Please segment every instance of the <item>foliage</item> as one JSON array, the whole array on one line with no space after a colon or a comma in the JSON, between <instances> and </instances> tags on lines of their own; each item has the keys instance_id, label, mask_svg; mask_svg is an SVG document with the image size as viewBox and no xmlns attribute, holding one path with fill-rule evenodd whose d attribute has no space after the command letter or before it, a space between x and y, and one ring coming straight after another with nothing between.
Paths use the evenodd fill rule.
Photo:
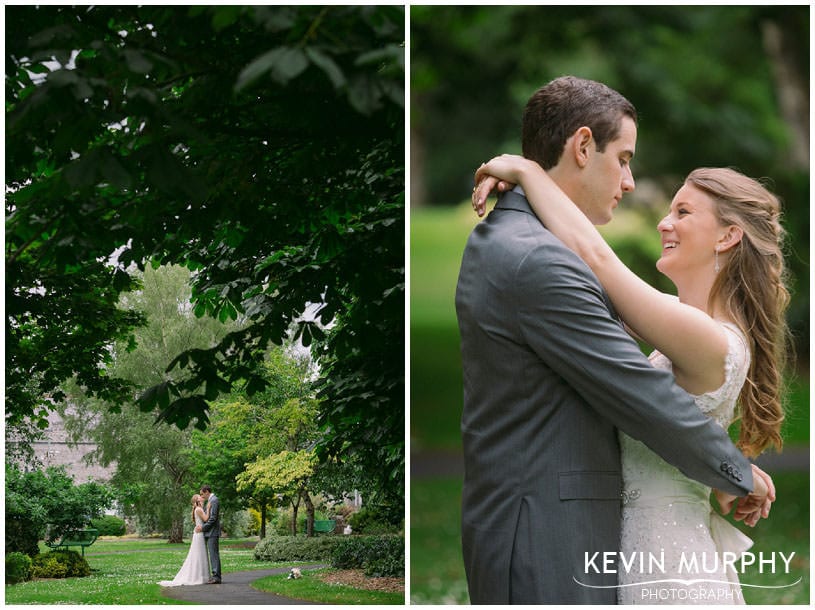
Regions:
<instances>
[{"instance_id":1,"label":"foliage","mask_svg":"<svg viewBox=\"0 0 815 610\"><path fill-rule=\"evenodd\" d=\"M403 576L405 567L404 563L405 551L404 538L399 536L344 536L334 552L331 562L332 567L340 569L364 569L366 575L379 577L388 576Z\"/></svg>"},{"instance_id":2,"label":"foliage","mask_svg":"<svg viewBox=\"0 0 815 610\"><path fill-rule=\"evenodd\" d=\"M55 578L84 577L91 575L91 570L89 565L85 558L75 551L69 550L56 550L36 555L33 559L31 575L35 578Z\"/></svg>"},{"instance_id":3,"label":"foliage","mask_svg":"<svg viewBox=\"0 0 815 610\"><path fill-rule=\"evenodd\" d=\"M392 532L399 528L404 518L403 513L395 512L392 507L372 505L367 505L351 515L350 522L354 533L359 534L379 534L387 532Z\"/></svg>"},{"instance_id":4,"label":"foliage","mask_svg":"<svg viewBox=\"0 0 815 610\"><path fill-rule=\"evenodd\" d=\"M45 434L48 424L46 411L31 417L6 417L5 434L5 460L35 468L42 467L42 462L35 456L34 443L41 441L45 438Z\"/></svg>"},{"instance_id":5,"label":"foliage","mask_svg":"<svg viewBox=\"0 0 815 610\"><path fill-rule=\"evenodd\" d=\"M114 494L107 486L93 482L74 485L73 479L65 474L65 469L50 467L45 470L22 472L17 465L7 463L5 474L5 528L6 552L19 551L34 557L38 552L37 541L44 537L47 525L51 537L57 537L71 529L80 529L112 504Z\"/></svg>"},{"instance_id":6,"label":"foliage","mask_svg":"<svg viewBox=\"0 0 815 610\"><path fill-rule=\"evenodd\" d=\"M250 393L264 387L253 372L268 344L282 342L294 320L304 346L320 340L331 321L335 327L320 356L344 364L326 374L336 376L342 404L324 404L342 417L331 418L332 436L345 436L342 449L390 453L387 463L372 457L371 464L392 469L403 461L396 437L401 435L402 395L402 349L404 274L404 8L400 6L320 6L172 7L158 6L10 7L6 14L7 90L7 303L13 334L7 346L11 368L8 408L12 414L31 415L34 400L55 392L63 380L74 373L90 393L105 399L126 398L129 386L120 378L104 374L111 341L128 336L141 317L116 308L119 293L134 287L127 265L159 261L184 264L194 271L194 312L224 321L242 316L249 323L214 346L181 352L167 366L182 371L182 378L166 378L141 394L140 406L181 427L206 427L210 402L237 381L248 380ZM22 379L38 380L36 396L26 396L16 384ZM317 303L316 320L299 320L308 305ZM366 354L380 365L372 376Z\"/></svg>"},{"instance_id":7,"label":"foliage","mask_svg":"<svg viewBox=\"0 0 815 610\"><path fill-rule=\"evenodd\" d=\"M222 534L232 538L236 537L257 536L258 532L259 521L254 524L252 518L248 510L232 510L228 512L222 511L222 530L227 534ZM192 523L190 523L190 531L192 531Z\"/></svg>"},{"instance_id":8,"label":"foliage","mask_svg":"<svg viewBox=\"0 0 815 610\"><path fill-rule=\"evenodd\" d=\"M123 536L126 532L126 525L124 520L114 515L101 515L103 516L91 520L91 527L98 529L98 536Z\"/></svg>"},{"instance_id":9,"label":"foliage","mask_svg":"<svg viewBox=\"0 0 815 610\"><path fill-rule=\"evenodd\" d=\"M291 525L292 535L296 534L297 520L297 509L301 499L305 500L308 509L309 535L313 524L314 516L313 505L309 494L308 483L317 463L317 457L313 452L302 450L294 451L284 450L278 453L258 459L247 465L245 470L237 478L238 491L249 491L257 497L273 497L279 495L288 498L294 509Z\"/></svg>"},{"instance_id":10,"label":"foliage","mask_svg":"<svg viewBox=\"0 0 815 610\"><path fill-rule=\"evenodd\" d=\"M248 512L248 521L246 531L246 535L253 536L258 536L260 532L261 524L261 517L260 512L253 508L249 508L247 512Z\"/></svg>"},{"instance_id":11,"label":"foliage","mask_svg":"<svg viewBox=\"0 0 815 610\"><path fill-rule=\"evenodd\" d=\"M289 495L294 494L304 480L308 479L314 470L316 458L313 454L305 451L291 451L285 450L277 454L260 459L253 463L248 465L245 471L237 479L239 491L250 488L258 490L262 493L281 493Z\"/></svg>"},{"instance_id":12,"label":"foliage","mask_svg":"<svg viewBox=\"0 0 815 610\"><path fill-rule=\"evenodd\" d=\"M262 540L255 546L254 555L256 560L280 562L303 561L329 561L335 548L342 542L342 537L332 536L305 537L301 536L280 536L272 535Z\"/></svg>"},{"instance_id":13,"label":"foliage","mask_svg":"<svg viewBox=\"0 0 815 610\"><path fill-rule=\"evenodd\" d=\"M32 560L27 554L19 552L6 553L5 562L5 580L7 584L15 584L29 580L31 574Z\"/></svg>"}]
</instances>

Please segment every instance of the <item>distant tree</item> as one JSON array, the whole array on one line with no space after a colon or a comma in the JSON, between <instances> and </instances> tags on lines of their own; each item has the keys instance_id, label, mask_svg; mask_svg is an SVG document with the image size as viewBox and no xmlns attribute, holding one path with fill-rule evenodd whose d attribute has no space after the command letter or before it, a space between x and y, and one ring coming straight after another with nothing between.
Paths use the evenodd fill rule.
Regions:
<instances>
[{"instance_id":1,"label":"distant tree","mask_svg":"<svg viewBox=\"0 0 815 610\"><path fill-rule=\"evenodd\" d=\"M304 502L307 508L307 535L312 537L315 510L308 488L308 482L314 472L318 457L312 452L302 450L294 451L284 450L272 455L260 458L247 465L246 469L237 478L238 489L257 495L279 495L287 499L292 508L291 534L295 536L300 502Z\"/></svg>"}]
</instances>

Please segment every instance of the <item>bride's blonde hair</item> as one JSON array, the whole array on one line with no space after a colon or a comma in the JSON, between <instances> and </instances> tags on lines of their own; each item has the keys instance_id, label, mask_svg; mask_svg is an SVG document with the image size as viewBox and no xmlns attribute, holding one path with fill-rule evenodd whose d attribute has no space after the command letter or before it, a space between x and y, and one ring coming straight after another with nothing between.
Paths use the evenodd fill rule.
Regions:
<instances>
[{"instance_id":1,"label":"bride's blonde hair","mask_svg":"<svg viewBox=\"0 0 815 610\"><path fill-rule=\"evenodd\" d=\"M783 251L785 231L780 223L781 212L779 199L757 181L729 168L698 168L688 175L686 182L708 194L714 201L714 212L723 226L736 225L743 230L742 239L729 252L710 292L709 303L721 302L727 314L736 322L748 339L751 355L750 368L740 394L740 433L738 446L748 457L755 457L771 444L780 450L783 443L780 431L784 416L782 403L784 367L791 342L785 312L790 300Z\"/></svg>"},{"instance_id":2,"label":"bride's blonde hair","mask_svg":"<svg viewBox=\"0 0 815 610\"><path fill-rule=\"evenodd\" d=\"M192 497L192 510L191 517L194 524L195 522L195 511L198 506L198 501L200 500L201 496L198 494L194 494Z\"/></svg>"}]
</instances>

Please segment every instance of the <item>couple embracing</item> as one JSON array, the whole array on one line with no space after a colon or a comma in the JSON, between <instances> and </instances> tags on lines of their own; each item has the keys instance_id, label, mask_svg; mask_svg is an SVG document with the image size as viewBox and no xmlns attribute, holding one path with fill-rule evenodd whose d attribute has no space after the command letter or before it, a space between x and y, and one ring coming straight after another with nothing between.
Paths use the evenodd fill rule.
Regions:
<instances>
[{"instance_id":1,"label":"couple embracing","mask_svg":"<svg viewBox=\"0 0 815 610\"><path fill-rule=\"evenodd\" d=\"M658 226L663 248L656 267L676 285L678 296L664 295L642 281L622 263L594 227L609 222L624 193L634 190L631 162L636 148L637 114L629 100L601 83L563 76L540 88L527 103L523 119L523 158L504 154L478 169L472 204L481 216L490 191L500 191L494 211L472 231L465 249L456 294L464 377L463 441L465 473L462 503L462 546L472 604L743 603L735 564L724 562L701 574L699 561L739 556L752 542L710 507L712 489L722 512L751 526L767 515L776 495L771 478L748 460L770 445L781 446L781 357L785 347L787 292L784 281L779 201L757 181L728 168L701 168L690 172ZM738 447L729 440L726 428L740 418ZM655 348L649 359L641 352L634 336Z\"/></svg>"},{"instance_id":2,"label":"couple embracing","mask_svg":"<svg viewBox=\"0 0 815 610\"><path fill-rule=\"evenodd\" d=\"M205 584L221 584L221 569L219 551L220 526L219 511L220 506L218 498L212 492L210 486L205 485L200 488L199 494L192 495L192 507L191 518L195 525L191 543L187 556L181 568L172 581L161 581L159 585L166 586L196 585Z\"/></svg>"}]
</instances>

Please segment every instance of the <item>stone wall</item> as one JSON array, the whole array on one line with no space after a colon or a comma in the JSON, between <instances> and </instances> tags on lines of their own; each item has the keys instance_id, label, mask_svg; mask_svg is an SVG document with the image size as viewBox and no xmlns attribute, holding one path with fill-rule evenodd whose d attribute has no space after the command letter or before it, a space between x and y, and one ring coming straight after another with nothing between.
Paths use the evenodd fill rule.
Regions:
<instances>
[{"instance_id":1,"label":"stone wall","mask_svg":"<svg viewBox=\"0 0 815 610\"><path fill-rule=\"evenodd\" d=\"M44 467L53 466L65 466L68 474L73 476L75 483L79 484L92 480L102 482L109 481L115 470L114 466L104 467L94 463L90 465L86 464L85 456L95 450L97 444L90 442L68 443L69 439L65 429L63 420L58 413L52 412L49 416L49 426L44 440L33 443L35 455L42 463Z\"/></svg>"}]
</instances>

